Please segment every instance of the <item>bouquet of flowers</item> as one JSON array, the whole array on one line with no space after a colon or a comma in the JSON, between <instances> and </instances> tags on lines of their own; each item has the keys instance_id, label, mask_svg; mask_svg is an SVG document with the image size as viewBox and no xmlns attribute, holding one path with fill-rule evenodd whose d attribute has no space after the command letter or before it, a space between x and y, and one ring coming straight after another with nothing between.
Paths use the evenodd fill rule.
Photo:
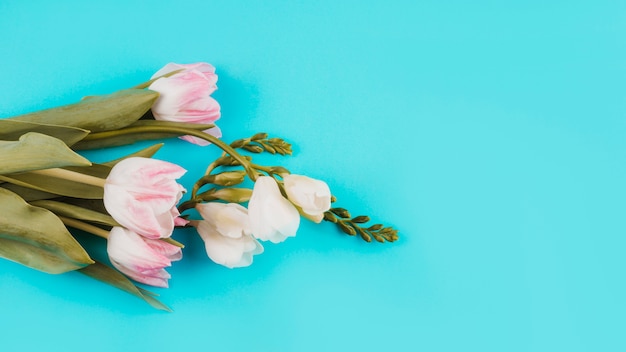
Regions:
<instances>
[{"instance_id":1,"label":"bouquet of flowers","mask_svg":"<svg viewBox=\"0 0 626 352\"><path fill-rule=\"evenodd\" d=\"M76 271L119 288L144 300L155 308L169 310L155 295L138 284L167 288L170 276L165 268L182 258L183 244L172 239L176 227L193 227L204 241L208 257L216 263L231 268L249 266L264 249L262 242L278 243L295 236L302 217L316 223L331 222L348 235L357 235L365 241L391 242L398 239L397 230L380 224L366 225L371 219L367 216L352 216L347 209L333 206L336 200L325 182L292 172L284 167L256 164L251 156L261 153L292 155L291 145L283 139L260 133L228 143L221 141L221 131L215 123L220 117L220 105L211 95L217 89L215 68L207 63L181 64L170 63L154 74L150 80L131 88L100 96L89 96L77 103L0 120L0 256L43 272L55 274ZM143 140L162 140L178 137L198 146L221 148L222 154L208 165L205 173L190 188L190 193L176 181L187 171L174 163L153 158L161 143L105 163L93 163L77 152L84 150L124 145ZM107 258L96 261L89 249L79 243L73 234L77 231L105 238Z\"/></svg>"}]
</instances>

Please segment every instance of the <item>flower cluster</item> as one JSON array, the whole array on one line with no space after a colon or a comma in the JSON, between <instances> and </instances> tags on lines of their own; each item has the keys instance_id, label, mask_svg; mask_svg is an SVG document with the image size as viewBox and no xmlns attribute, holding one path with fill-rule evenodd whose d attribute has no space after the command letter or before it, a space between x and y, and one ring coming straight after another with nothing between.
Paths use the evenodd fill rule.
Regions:
<instances>
[{"instance_id":1,"label":"flower cluster","mask_svg":"<svg viewBox=\"0 0 626 352\"><path fill-rule=\"evenodd\" d=\"M111 171L104 184L103 202L107 212L123 227L114 227L109 234L107 249L112 265L125 274L139 282L155 286L166 287L170 276L163 267L170 266L171 262L182 258L181 248L159 240L171 236L175 226L183 226L187 224L176 207L185 189L175 181L186 172L182 167L168 162L148 158L130 157L118 163Z\"/></svg>"},{"instance_id":2,"label":"flower cluster","mask_svg":"<svg viewBox=\"0 0 626 352\"><path fill-rule=\"evenodd\" d=\"M249 266L252 262L252 256L263 252L263 247L258 240L269 241L273 243L278 243L296 235L300 222L299 208L304 215L311 216L319 223L323 217L323 213L330 209L330 190L326 183L305 176L295 175L285 175L284 180L284 187L287 194L287 199L281 194L277 181L269 176L261 176L256 180L247 209L236 203L200 203L195 206L203 218L202 221L192 222L205 242L208 256L215 262L230 268Z\"/></svg>"},{"instance_id":3,"label":"flower cluster","mask_svg":"<svg viewBox=\"0 0 626 352\"><path fill-rule=\"evenodd\" d=\"M214 262L229 268L250 266L255 256L264 252L263 242L276 244L296 235L302 218L318 223L329 221L348 235L358 235L366 241L391 242L398 238L396 229L379 224L363 227L370 219L366 216L352 217L346 209L331 206L335 200L326 182L292 172L282 166L265 166L253 162L253 154L264 153L291 155L291 145L284 140L262 133L227 144L220 139L221 132L215 123L220 117L220 105L211 95L217 89L215 68L206 63L180 65L171 63L161 69L147 82L108 95L85 98L78 103L0 120L0 153L8 157L0 158L0 246L0 256L45 272L54 273L77 271L134 294L159 309L168 309L152 294L134 283L167 288L170 275L165 269L182 258L184 245L171 238L177 227L194 227L205 244L207 256ZM97 164L85 159L78 151L133 143L140 140L164 139L176 136L199 146L211 145L222 150L222 155L208 165L206 171L188 191L178 181L187 171L174 163L152 158L162 143L106 163ZM106 238L107 258L95 258L97 254L79 242L73 229Z\"/></svg>"}]
</instances>

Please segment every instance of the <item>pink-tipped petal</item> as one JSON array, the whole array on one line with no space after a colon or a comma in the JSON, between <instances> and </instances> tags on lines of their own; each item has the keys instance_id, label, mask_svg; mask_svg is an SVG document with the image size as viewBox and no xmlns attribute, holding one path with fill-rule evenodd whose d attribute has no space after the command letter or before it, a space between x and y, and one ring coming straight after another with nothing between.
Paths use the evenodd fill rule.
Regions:
<instances>
[{"instance_id":1,"label":"pink-tipped petal","mask_svg":"<svg viewBox=\"0 0 626 352\"><path fill-rule=\"evenodd\" d=\"M150 85L149 89L159 92L159 96L152 107L152 112L156 120L202 124L212 124L221 117L220 104L210 96L216 89L217 76L214 67L206 63L198 63L185 65L170 63L157 72L152 78L178 70L183 70L168 77L159 78ZM200 145L208 145L208 142L193 137L185 136L184 139Z\"/></svg>"},{"instance_id":2,"label":"pink-tipped petal","mask_svg":"<svg viewBox=\"0 0 626 352\"><path fill-rule=\"evenodd\" d=\"M111 216L123 226L147 238L164 238L170 236L176 224L183 223L178 218L179 214L176 208L184 190L175 180L182 176L186 171L178 165L158 160L146 158L132 157L119 162L112 170L106 180L104 188L104 205Z\"/></svg>"},{"instance_id":3,"label":"pink-tipped petal","mask_svg":"<svg viewBox=\"0 0 626 352\"><path fill-rule=\"evenodd\" d=\"M180 248L159 240L154 240L146 239L132 231L119 227L114 227L109 234L107 244L107 251L112 265L127 276L139 282L154 286L163 287L167 287L167 281L171 276L163 269L170 266L172 260L179 260L182 256L182 252Z\"/></svg>"}]
</instances>

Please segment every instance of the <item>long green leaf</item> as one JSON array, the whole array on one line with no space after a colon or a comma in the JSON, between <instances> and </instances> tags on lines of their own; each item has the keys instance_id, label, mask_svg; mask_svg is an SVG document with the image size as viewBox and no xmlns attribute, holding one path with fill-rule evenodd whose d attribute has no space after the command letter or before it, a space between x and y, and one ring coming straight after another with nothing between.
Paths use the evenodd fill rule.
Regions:
<instances>
[{"instance_id":1,"label":"long green leaf","mask_svg":"<svg viewBox=\"0 0 626 352\"><path fill-rule=\"evenodd\" d=\"M0 140L17 140L22 135L28 132L35 132L51 136L61 140L66 144L71 146L82 139L89 134L90 131L83 129L67 126L54 125L8 119L0 119Z\"/></svg>"},{"instance_id":2,"label":"long green leaf","mask_svg":"<svg viewBox=\"0 0 626 352\"><path fill-rule=\"evenodd\" d=\"M127 89L106 95L90 97L77 103L35 112L10 118L14 120L68 126L84 129L94 132L106 131L119 129L129 125L141 118L150 108L158 97L158 93L153 91L141 89Z\"/></svg>"},{"instance_id":3,"label":"long green leaf","mask_svg":"<svg viewBox=\"0 0 626 352\"><path fill-rule=\"evenodd\" d=\"M89 199L77 198L65 197L63 198L59 198L58 200L63 202L69 204L88 209L104 214L108 214L108 213L105 207L102 199Z\"/></svg>"},{"instance_id":4,"label":"long green leaf","mask_svg":"<svg viewBox=\"0 0 626 352\"><path fill-rule=\"evenodd\" d=\"M0 256L41 271L55 274L75 270L93 263L88 254L72 236L59 218L48 210L32 206L15 194L5 189L0 188Z\"/></svg>"},{"instance_id":5,"label":"long green leaf","mask_svg":"<svg viewBox=\"0 0 626 352\"><path fill-rule=\"evenodd\" d=\"M39 133L30 132L21 136L18 141L0 141L0 174L10 174L14 173L34 170L68 166L88 166L92 164L86 159L73 151L64 143L59 139Z\"/></svg>"},{"instance_id":6,"label":"long green leaf","mask_svg":"<svg viewBox=\"0 0 626 352\"><path fill-rule=\"evenodd\" d=\"M102 282L106 283L142 299L153 307L160 310L171 312L171 309L155 298L156 294L136 286L125 276L114 269L106 265L96 261L95 263L79 270L79 272Z\"/></svg>"},{"instance_id":7,"label":"long green leaf","mask_svg":"<svg viewBox=\"0 0 626 352\"><path fill-rule=\"evenodd\" d=\"M94 149L132 144L138 141L163 139L176 137L181 135L181 132L147 132L141 131L141 127L161 127L165 130L169 127L180 127L189 128L200 131L207 130L216 126L212 124L198 124L179 122L175 122L151 120L139 120L123 129L101 133L92 134L74 145L73 148L76 150ZM132 129L133 132L128 131Z\"/></svg>"},{"instance_id":8,"label":"long green leaf","mask_svg":"<svg viewBox=\"0 0 626 352\"><path fill-rule=\"evenodd\" d=\"M0 180L21 186L41 191L70 197L90 199L103 199L103 188L73 181L62 178L46 175L42 175L31 173L21 173L23 174L0 175Z\"/></svg>"},{"instance_id":9,"label":"long green leaf","mask_svg":"<svg viewBox=\"0 0 626 352\"><path fill-rule=\"evenodd\" d=\"M38 200L58 198L59 195L51 193L41 191L30 188L25 187L16 185L8 182L3 182L5 183L0 184L0 187L4 188L16 194L26 201L28 202Z\"/></svg>"},{"instance_id":10,"label":"long green leaf","mask_svg":"<svg viewBox=\"0 0 626 352\"><path fill-rule=\"evenodd\" d=\"M47 209L57 215L99 224L111 226L121 226L109 215L105 214L78 206L58 201L48 200L38 200L30 203L31 205Z\"/></svg>"},{"instance_id":11,"label":"long green leaf","mask_svg":"<svg viewBox=\"0 0 626 352\"><path fill-rule=\"evenodd\" d=\"M105 179L107 178L111 170L111 166L106 165L102 164L95 164L95 163L90 166L80 166L74 167L70 166L62 168L68 170L84 174L100 178Z\"/></svg>"},{"instance_id":12,"label":"long green leaf","mask_svg":"<svg viewBox=\"0 0 626 352\"><path fill-rule=\"evenodd\" d=\"M151 158L164 144L165 143L160 143L143 149L136 152L114 160L101 164L103 165L111 167L115 166L116 164L125 159L132 157L138 157Z\"/></svg>"}]
</instances>

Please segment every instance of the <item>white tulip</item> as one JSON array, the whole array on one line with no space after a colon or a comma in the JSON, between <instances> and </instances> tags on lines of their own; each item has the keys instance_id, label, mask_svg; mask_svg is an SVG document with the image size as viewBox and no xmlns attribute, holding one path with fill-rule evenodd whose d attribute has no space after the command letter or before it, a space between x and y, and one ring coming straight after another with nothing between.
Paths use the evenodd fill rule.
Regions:
<instances>
[{"instance_id":1,"label":"white tulip","mask_svg":"<svg viewBox=\"0 0 626 352\"><path fill-rule=\"evenodd\" d=\"M198 232L205 243L206 250L208 257L216 263L230 268L245 267L252 264L254 255L259 254L263 252L263 247L256 239L251 236L250 226L247 209L240 205L235 203L227 203L229 204L211 202L198 204L196 208L199 212L204 220L192 223L197 227Z\"/></svg>"},{"instance_id":2,"label":"white tulip","mask_svg":"<svg viewBox=\"0 0 626 352\"><path fill-rule=\"evenodd\" d=\"M274 243L283 242L286 238L295 236L300 222L300 216L293 204L283 197L274 178L267 176L261 176L256 180L252 194L248 206L248 212L253 236L262 240L268 240Z\"/></svg>"}]
</instances>

